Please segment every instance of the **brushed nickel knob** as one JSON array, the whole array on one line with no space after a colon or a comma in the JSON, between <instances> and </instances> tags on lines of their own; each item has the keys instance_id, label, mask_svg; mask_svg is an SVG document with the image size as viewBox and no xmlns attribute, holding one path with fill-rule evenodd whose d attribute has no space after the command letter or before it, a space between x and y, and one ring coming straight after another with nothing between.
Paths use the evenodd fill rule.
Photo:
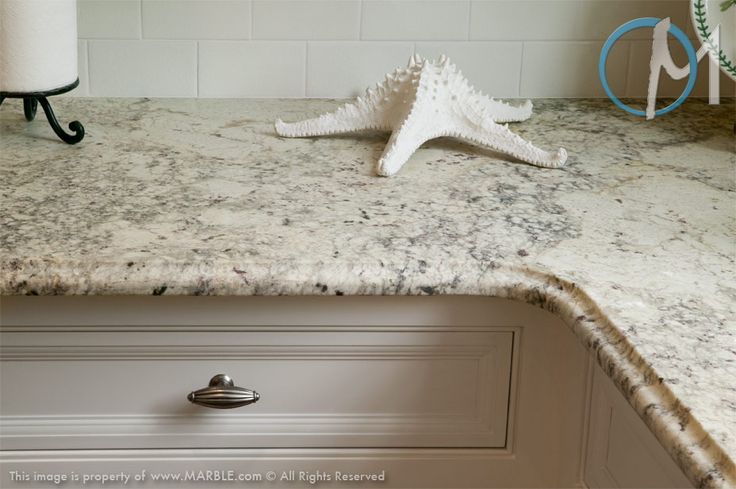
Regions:
<instances>
[{"instance_id":1,"label":"brushed nickel knob","mask_svg":"<svg viewBox=\"0 0 736 489\"><path fill-rule=\"evenodd\" d=\"M235 408L251 404L256 402L260 399L260 395L256 392L242 387L236 387L233 380L227 374L217 374L209 381L209 386L192 392L187 397L188 400L195 404L207 407L219 409L228 409Z\"/></svg>"}]
</instances>

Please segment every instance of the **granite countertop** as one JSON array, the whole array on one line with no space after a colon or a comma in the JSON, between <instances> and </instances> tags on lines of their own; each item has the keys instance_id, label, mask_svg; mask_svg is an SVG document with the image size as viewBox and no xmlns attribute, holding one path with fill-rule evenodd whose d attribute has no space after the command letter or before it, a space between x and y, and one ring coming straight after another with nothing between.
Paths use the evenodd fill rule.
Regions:
<instances>
[{"instance_id":1,"label":"granite countertop","mask_svg":"<svg viewBox=\"0 0 736 489\"><path fill-rule=\"evenodd\" d=\"M0 214L0 294L106 294L270 295L283 294L467 294L506 297L533 303L560 316L584 343L691 480L700 487L736 486L736 198L734 100L716 107L697 101L651 123L625 114L607 101L537 100L533 119L511 127L544 149L567 148L571 156L566 169L545 170L509 161L503 156L448 140L437 140L420 150L396 177L375 178L373 167L387 139L381 135L292 140L275 137L272 126L274 119L294 120L335 108L333 101L59 99L55 103L60 118L80 118L89 134L77 147L58 142L43 119L26 126L18 101L6 101L0 112L0 177L2 182Z\"/></svg>"}]
</instances>

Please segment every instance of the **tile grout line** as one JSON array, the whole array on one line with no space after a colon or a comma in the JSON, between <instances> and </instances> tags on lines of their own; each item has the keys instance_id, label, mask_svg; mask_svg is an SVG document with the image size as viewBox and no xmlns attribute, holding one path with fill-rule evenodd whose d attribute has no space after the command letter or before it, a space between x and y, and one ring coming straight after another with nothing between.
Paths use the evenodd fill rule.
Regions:
<instances>
[{"instance_id":1,"label":"tile grout line","mask_svg":"<svg viewBox=\"0 0 736 489\"><path fill-rule=\"evenodd\" d=\"M468 0L468 14L467 18L466 35L466 41L470 42L471 38L472 13L473 2L470 0Z\"/></svg>"},{"instance_id":2,"label":"tile grout line","mask_svg":"<svg viewBox=\"0 0 736 489\"><path fill-rule=\"evenodd\" d=\"M255 36L254 35L255 24L254 15L254 0L249 0L248 5L249 5L250 25L248 40L253 40Z\"/></svg>"},{"instance_id":3,"label":"tile grout line","mask_svg":"<svg viewBox=\"0 0 736 489\"><path fill-rule=\"evenodd\" d=\"M305 58L303 78L304 80L304 88L303 93L305 98L307 97L308 89L309 57L309 41L305 39Z\"/></svg>"},{"instance_id":4,"label":"tile grout line","mask_svg":"<svg viewBox=\"0 0 736 489\"><path fill-rule=\"evenodd\" d=\"M519 76L517 93L517 97L521 98L522 88L523 67L526 42L522 41L521 44L521 54L520 61Z\"/></svg>"},{"instance_id":5,"label":"tile grout line","mask_svg":"<svg viewBox=\"0 0 736 489\"><path fill-rule=\"evenodd\" d=\"M365 4L365 0L360 0L358 19L358 41L362 41L363 39L363 24Z\"/></svg>"},{"instance_id":6,"label":"tile grout line","mask_svg":"<svg viewBox=\"0 0 736 489\"><path fill-rule=\"evenodd\" d=\"M92 79L90 67L90 58L89 54L90 46L90 42L87 40L85 40L85 48L84 53L86 58L87 84L87 88L88 96L92 96L92 85L91 81Z\"/></svg>"},{"instance_id":7,"label":"tile grout line","mask_svg":"<svg viewBox=\"0 0 736 489\"><path fill-rule=\"evenodd\" d=\"M626 61L624 87L624 97L631 97L631 69L632 65L631 60L632 60L633 42L629 41L625 41L627 46L625 51L627 56Z\"/></svg>"}]
</instances>

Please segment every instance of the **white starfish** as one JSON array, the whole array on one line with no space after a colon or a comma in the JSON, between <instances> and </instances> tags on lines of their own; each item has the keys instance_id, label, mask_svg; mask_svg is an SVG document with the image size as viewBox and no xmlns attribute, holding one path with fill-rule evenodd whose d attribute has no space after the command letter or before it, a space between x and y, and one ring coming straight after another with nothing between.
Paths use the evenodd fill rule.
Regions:
<instances>
[{"instance_id":1,"label":"white starfish","mask_svg":"<svg viewBox=\"0 0 736 489\"><path fill-rule=\"evenodd\" d=\"M507 154L532 165L549 168L557 168L566 164L567 152L562 148L553 154L538 148L509 130L503 123L528 120L532 112L532 103L528 101L520 107L515 107L486 96L472 88L453 63L444 55L437 61L423 60L419 55L413 55L407 68L396 70L374 89L368 89L365 96L341 107L334 112L316 118L295 123L276 122L275 130L282 137L308 137L371 130L393 132L377 167L377 174L384 176L395 175L421 145L431 139L450 136Z\"/></svg>"}]
</instances>

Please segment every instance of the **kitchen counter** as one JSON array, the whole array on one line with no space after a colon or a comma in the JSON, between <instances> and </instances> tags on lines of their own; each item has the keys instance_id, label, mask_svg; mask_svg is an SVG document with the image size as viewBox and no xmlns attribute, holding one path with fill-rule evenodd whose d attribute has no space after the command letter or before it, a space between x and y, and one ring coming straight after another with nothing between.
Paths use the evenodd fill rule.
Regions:
<instances>
[{"instance_id":1,"label":"kitchen counter","mask_svg":"<svg viewBox=\"0 0 736 489\"><path fill-rule=\"evenodd\" d=\"M42 119L26 126L19 102L7 100L0 111L0 174L3 184L0 217L0 293L44 295L132 294L149 295L372 295L463 294L507 297L538 305L560 316L586 346L690 479L702 487L736 486L736 266L736 191L733 99L715 108L697 100L654 122L630 117L607 101L538 100L532 120L511 127L545 149L567 148L571 156L564 170L545 170L517 163L495 153L447 140L436 140L420 150L395 178L374 177L374 165L387 139L381 135L288 140L274 136L274 119L295 120L333 109L336 101L304 101L67 99L56 100L57 115L65 120L72 116L85 123L88 135L77 147L60 143Z\"/></svg>"}]
</instances>

